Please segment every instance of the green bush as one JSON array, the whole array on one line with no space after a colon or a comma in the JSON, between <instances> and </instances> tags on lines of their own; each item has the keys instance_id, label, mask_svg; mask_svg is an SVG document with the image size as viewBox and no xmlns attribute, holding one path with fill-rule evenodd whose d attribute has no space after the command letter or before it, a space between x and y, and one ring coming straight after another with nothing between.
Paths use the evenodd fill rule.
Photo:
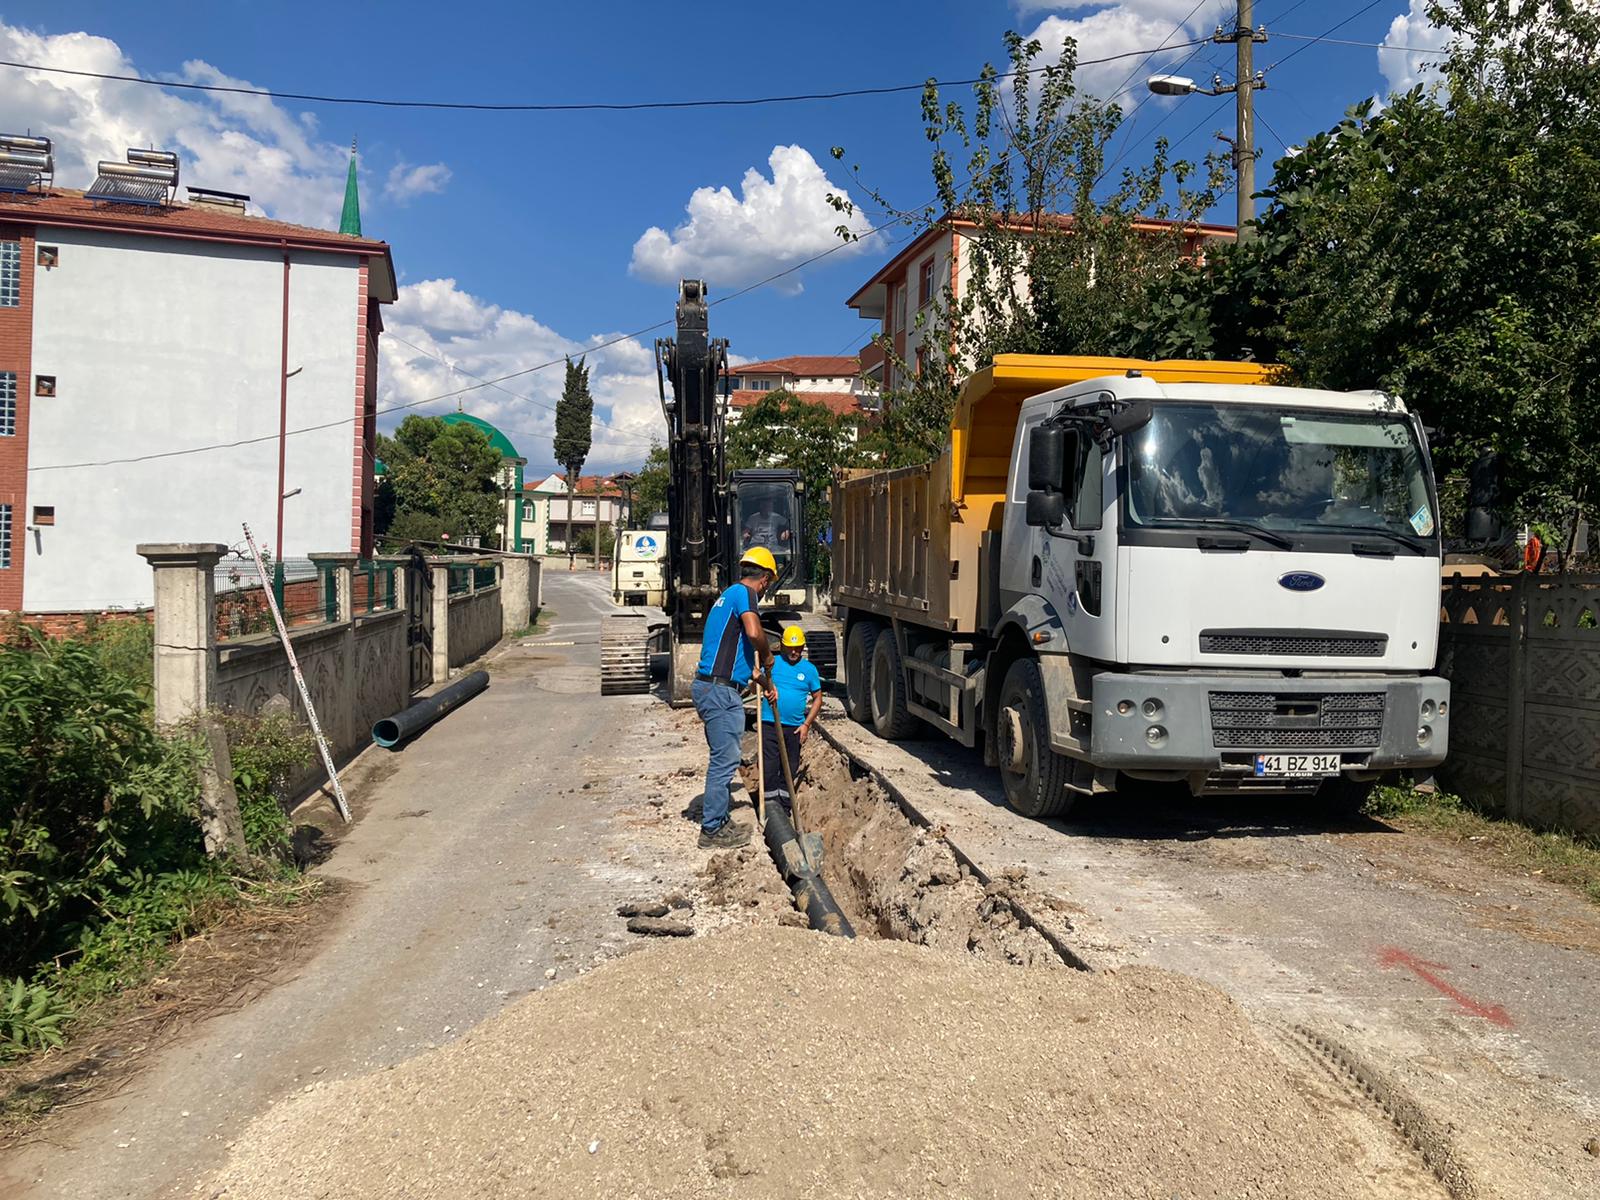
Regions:
<instances>
[{"instance_id":1,"label":"green bush","mask_svg":"<svg viewBox=\"0 0 1600 1200\"><path fill-rule=\"evenodd\" d=\"M251 716L222 712L215 714L225 733L229 744L235 789L238 796L247 848L252 854L286 858L292 840L292 824L288 819L285 806L289 784L317 753L314 734L290 712L284 711Z\"/></svg>"},{"instance_id":2,"label":"green bush","mask_svg":"<svg viewBox=\"0 0 1600 1200\"><path fill-rule=\"evenodd\" d=\"M23 972L72 950L84 931L98 922L108 900L121 892L130 869L163 870L194 866L204 860L196 819L197 751L191 739L162 737L153 729L148 702L126 678L104 668L95 645L85 641L39 641L31 646L0 647L0 976Z\"/></svg>"},{"instance_id":3,"label":"green bush","mask_svg":"<svg viewBox=\"0 0 1600 1200\"><path fill-rule=\"evenodd\" d=\"M0 980L0 1061L29 1051L61 1046L63 1040L62 1024L72 1013L54 990L44 984L28 984L21 977L6 981Z\"/></svg>"}]
</instances>

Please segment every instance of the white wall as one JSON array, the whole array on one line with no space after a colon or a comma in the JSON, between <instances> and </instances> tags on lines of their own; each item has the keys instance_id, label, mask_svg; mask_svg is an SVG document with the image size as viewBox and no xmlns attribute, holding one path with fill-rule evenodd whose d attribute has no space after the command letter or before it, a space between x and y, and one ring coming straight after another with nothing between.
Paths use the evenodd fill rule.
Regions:
<instances>
[{"instance_id":1,"label":"white wall","mask_svg":"<svg viewBox=\"0 0 1600 1200\"><path fill-rule=\"evenodd\" d=\"M151 568L133 549L140 542L203 541L238 543L246 520L261 544L275 540L283 261L279 251L107 233L41 229L39 241L61 246L60 266L35 275L33 371L58 378L55 398L35 397L31 403L28 505L55 505L55 526L28 535L23 607L35 611L144 605L152 602ZM285 502L285 553L351 550L359 260L353 256L294 252L290 277L289 370L302 369L288 383L288 429L339 421L341 425L287 438L285 490L303 489ZM142 462L68 470L40 470L54 464L102 461L255 438L255 444Z\"/></svg>"}]
</instances>

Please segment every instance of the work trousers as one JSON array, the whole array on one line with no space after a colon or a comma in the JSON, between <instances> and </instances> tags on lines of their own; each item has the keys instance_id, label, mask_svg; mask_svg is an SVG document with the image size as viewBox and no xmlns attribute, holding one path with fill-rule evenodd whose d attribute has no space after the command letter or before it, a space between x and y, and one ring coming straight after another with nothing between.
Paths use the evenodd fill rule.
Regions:
<instances>
[{"instance_id":1,"label":"work trousers","mask_svg":"<svg viewBox=\"0 0 1600 1200\"><path fill-rule=\"evenodd\" d=\"M761 723L761 730L764 776L762 783L766 804L780 803L786 811L790 811L792 801L783 772L782 762L779 756L778 740L780 727L787 752L791 773L799 770L801 744L797 726L780 726L772 722Z\"/></svg>"},{"instance_id":2,"label":"work trousers","mask_svg":"<svg viewBox=\"0 0 1600 1200\"><path fill-rule=\"evenodd\" d=\"M697 680L691 686L692 701L703 724L709 755L702 800L702 830L708 834L717 832L729 820L730 788L741 759L740 743L744 730L744 707L740 693L724 685Z\"/></svg>"}]
</instances>

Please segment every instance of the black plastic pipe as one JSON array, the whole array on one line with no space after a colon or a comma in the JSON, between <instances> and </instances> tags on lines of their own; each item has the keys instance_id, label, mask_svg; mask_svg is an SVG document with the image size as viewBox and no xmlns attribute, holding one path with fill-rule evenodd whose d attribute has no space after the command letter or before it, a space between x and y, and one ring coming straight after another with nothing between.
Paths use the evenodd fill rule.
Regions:
<instances>
[{"instance_id":1,"label":"black plastic pipe","mask_svg":"<svg viewBox=\"0 0 1600 1200\"><path fill-rule=\"evenodd\" d=\"M839 908L821 876L814 871L804 857L797 832L787 811L779 803L766 806L764 838L775 863L794 895L797 909L805 915L811 928L837 936L853 939L855 935L852 926Z\"/></svg>"},{"instance_id":2,"label":"black plastic pipe","mask_svg":"<svg viewBox=\"0 0 1600 1200\"><path fill-rule=\"evenodd\" d=\"M484 670L477 670L429 697L413 704L400 712L375 723L372 729L373 740L379 746L392 749L399 743L432 724L451 710L485 690L489 683L489 673Z\"/></svg>"}]
</instances>

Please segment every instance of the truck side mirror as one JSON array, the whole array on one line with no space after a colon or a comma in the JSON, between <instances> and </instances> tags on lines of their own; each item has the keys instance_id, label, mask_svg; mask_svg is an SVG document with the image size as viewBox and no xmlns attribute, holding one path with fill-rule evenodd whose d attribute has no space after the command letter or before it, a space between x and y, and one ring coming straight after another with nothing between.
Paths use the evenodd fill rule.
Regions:
<instances>
[{"instance_id":1,"label":"truck side mirror","mask_svg":"<svg viewBox=\"0 0 1600 1200\"><path fill-rule=\"evenodd\" d=\"M1053 490L1033 490L1026 495L1025 515L1026 525L1053 528L1061 525L1065 517L1065 497L1061 492Z\"/></svg>"},{"instance_id":2,"label":"truck side mirror","mask_svg":"<svg viewBox=\"0 0 1600 1200\"><path fill-rule=\"evenodd\" d=\"M1034 492L1044 489L1061 489L1065 460L1065 434L1063 428L1040 425L1034 428L1029 439L1029 490ZM1030 496L1030 514L1032 497ZM1029 523L1034 524L1030 516Z\"/></svg>"},{"instance_id":3,"label":"truck side mirror","mask_svg":"<svg viewBox=\"0 0 1600 1200\"><path fill-rule=\"evenodd\" d=\"M1107 420L1107 427L1114 436L1123 437L1140 429L1149 423L1153 416L1153 407L1149 401L1136 401L1112 413Z\"/></svg>"}]
</instances>

